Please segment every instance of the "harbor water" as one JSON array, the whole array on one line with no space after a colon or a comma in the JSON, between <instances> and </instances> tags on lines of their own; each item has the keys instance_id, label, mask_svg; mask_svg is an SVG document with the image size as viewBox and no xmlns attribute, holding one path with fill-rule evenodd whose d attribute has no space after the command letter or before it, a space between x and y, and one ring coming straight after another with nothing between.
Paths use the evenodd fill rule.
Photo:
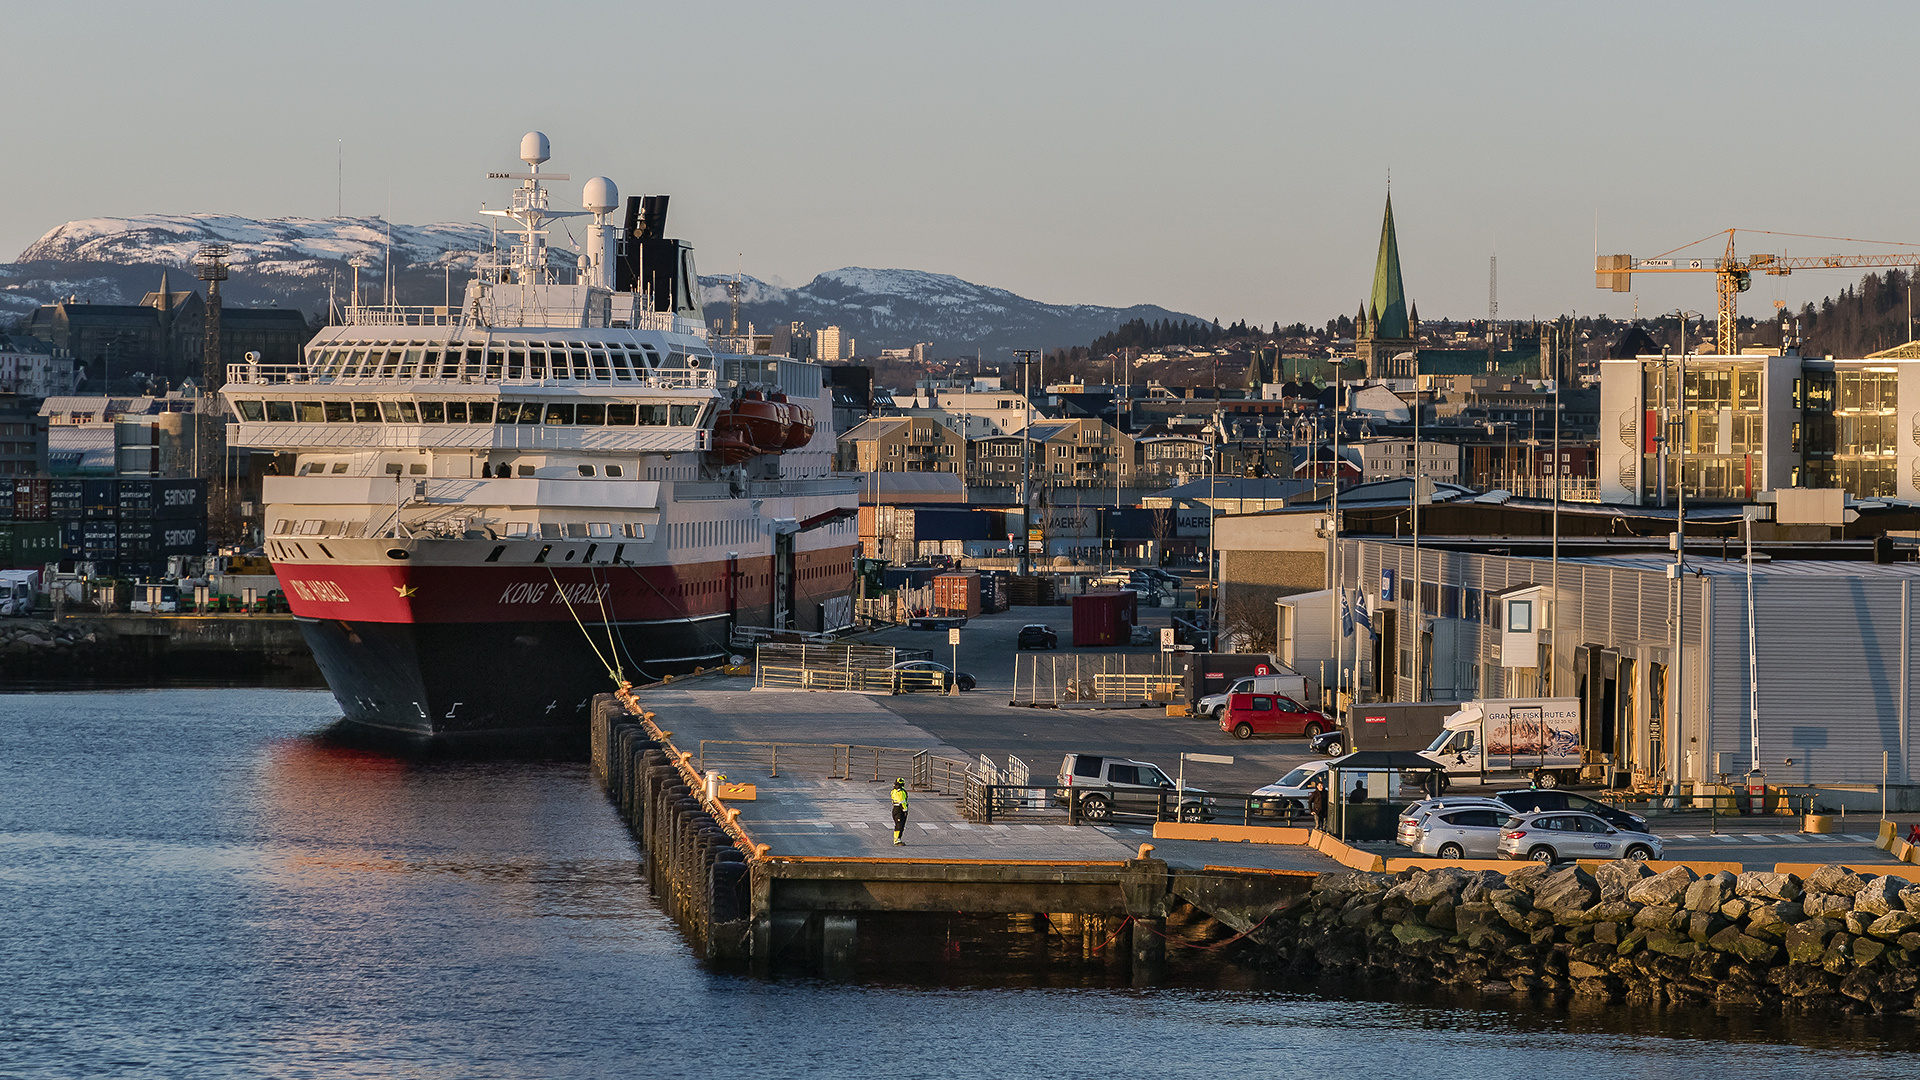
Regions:
<instances>
[{"instance_id":1,"label":"harbor water","mask_svg":"<svg viewBox=\"0 0 1920 1080\"><path fill-rule=\"evenodd\" d=\"M650 899L636 867L634 846L579 760L419 760L344 743L327 734L340 711L328 693L252 687L0 695L0 1076L826 1077L984 1073L1009 1077L1445 1076L1566 1075L1594 1069L1629 1078L1697 1075L1910 1077L1920 1070L1913 1020L1749 1015L1736 1010L1654 1013L1280 984L1231 951L1190 958L1163 989L1132 991L1097 966L1049 958L1042 933L1024 953L972 923L930 921L911 965L872 964L853 982L790 975L764 979L706 967Z\"/></svg>"}]
</instances>

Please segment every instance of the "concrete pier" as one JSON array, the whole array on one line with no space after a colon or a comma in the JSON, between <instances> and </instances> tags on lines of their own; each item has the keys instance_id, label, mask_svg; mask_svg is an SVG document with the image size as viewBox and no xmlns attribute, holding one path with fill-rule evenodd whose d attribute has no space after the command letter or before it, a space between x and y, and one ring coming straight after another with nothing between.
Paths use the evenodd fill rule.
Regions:
<instances>
[{"instance_id":1,"label":"concrete pier","mask_svg":"<svg viewBox=\"0 0 1920 1080\"><path fill-rule=\"evenodd\" d=\"M1077 933L1082 955L1125 964L1135 985L1155 985L1166 973L1167 913L1176 905L1207 904L1207 916L1242 932L1307 888L1318 873L1342 868L1334 859L1304 846L1151 840L1151 825L1067 825L1065 811L1035 806L998 816L992 824L966 821L949 780L967 757L860 696L738 691L718 680L707 686L649 688L626 702L598 699L593 722L594 767L645 846L649 879L673 915L711 958L747 961L760 970L798 963L845 975L854 966L868 918L907 913L995 915L1045 919L1046 933ZM746 898L741 921L717 919L724 904L705 869L718 859L744 859ZM889 794L896 777L914 781L905 845L893 844ZM706 782L714 774L755 787L752 801L705 797ZM691 839L704 821L731 842L702 847Z\"/></svg>"}]
</instances>

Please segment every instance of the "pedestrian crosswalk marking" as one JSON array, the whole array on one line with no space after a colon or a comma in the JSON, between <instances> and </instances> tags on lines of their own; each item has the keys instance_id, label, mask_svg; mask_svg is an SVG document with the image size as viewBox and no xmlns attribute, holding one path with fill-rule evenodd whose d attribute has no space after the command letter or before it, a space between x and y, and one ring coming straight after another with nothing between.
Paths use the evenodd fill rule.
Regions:
<instances>
[{"instance_id":1,"label":"pedestrian crosswalk marking","mask_svg":"<svg viewBox=\"0 0 1920 1080\"><path fill-rule=\"evenodd\" d=\"M1770 843L1777 842L1775 838L1771 836L1756 834L1743 834L1745 839L1756 842L1763 843Z\"/></svg>"},{"instance_id":2,"label":"pedestrian crosswalk marking","mask_svg":"<svg viewBox=\"0 0 1920 1080\"><path fill-rule=\"evenodd\" d=\"M847 823L850 828L863 829L870 828L869 823L863 822L851 822Z\"/></svg>"}]
</instances>

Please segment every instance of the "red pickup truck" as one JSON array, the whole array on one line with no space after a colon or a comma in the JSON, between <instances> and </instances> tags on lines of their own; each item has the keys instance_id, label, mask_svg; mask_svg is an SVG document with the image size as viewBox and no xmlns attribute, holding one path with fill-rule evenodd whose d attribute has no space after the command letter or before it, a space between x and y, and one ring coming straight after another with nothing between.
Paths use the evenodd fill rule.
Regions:
<instances>
[{"instance_id":1,"label":"red pickup truck","mask_svg":"<svg viewBox=\"0 0 1920 1080\"><path fill-rule=\"evenodd\" d=\"M1285 695L1268 693L1242 693L1231 695L1226 709L1221 712L1220 730L1241 739L1262 735L1315 737L1337 725L1322 713L1306 708Z\"/></svg>"}]
</instances>

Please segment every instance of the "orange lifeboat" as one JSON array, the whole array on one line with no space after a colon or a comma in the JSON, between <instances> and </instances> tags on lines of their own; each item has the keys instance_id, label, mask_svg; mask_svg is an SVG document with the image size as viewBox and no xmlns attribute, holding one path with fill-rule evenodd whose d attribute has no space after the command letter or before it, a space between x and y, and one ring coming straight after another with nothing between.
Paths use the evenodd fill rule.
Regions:
<instances>
[{"instance_id":1,"label":"orange lifeboat","mask_svg":"<svg viewBox=\"0 0 1920 1080\"><path fill-rule=\"evenodd\" d=\"M712 444L726 462L734 463L760 453L780 452L790 436L791 419L788 405L768 399L758 391L749 390L716 416Z\"/></svg>"}]
</instances>

